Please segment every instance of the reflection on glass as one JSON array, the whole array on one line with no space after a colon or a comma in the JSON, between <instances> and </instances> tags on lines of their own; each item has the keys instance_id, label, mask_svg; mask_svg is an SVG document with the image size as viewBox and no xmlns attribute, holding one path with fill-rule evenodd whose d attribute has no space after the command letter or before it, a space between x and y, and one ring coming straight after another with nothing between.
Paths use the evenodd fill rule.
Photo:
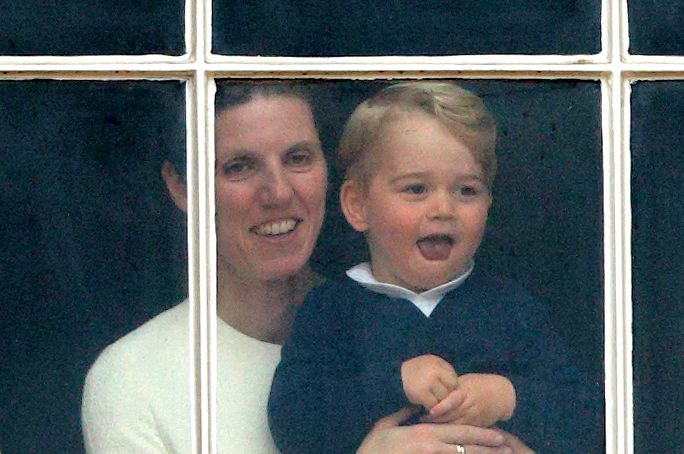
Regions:
<instances>
[{"instance_id":1,"label":"reflection on glass","mask_svg":"<svg viewBox=\"0 0 684 454\"><path fill-rule=\"evenodd\" d=\"M184 221L167 197L160 175L161 160L168 153L185 155L184 84L180 82L87 82L38 80L21 82L0 81L0 234L4 251L0 258L2 360L0 364L0 403L4 416L0 428L1 452L83 452L79 413L85 375L102 348L181 299L186 292Z\"/></svg>"},{"instance_id":2,"label":"reflection on glass","mask_svg":"<svg viewBox=\"0 0 684 454\"><path fill-rule=\"evenodd\" d=\"M631 0L627 3L629 15L629 27L630 33L629 50L631 54L656 55L684 55L684 31L682 27L684 20L684 6L680 0Z\"/></svg>"},{"instance_id":3,"label":"reflection on glass","mask_svg":"<svg viewBox=\"0 0 684 454\"><path fill-rule=\"evenodd\" d=\"M281 56L337 56L495 54L591 54L600 51L600 0L524 0L448 1L418 2L406 0L379 2L361 0L316 2L311 0L269 0L247 5L229 0L215 0L213 4L213 52L219 54Z\"/></svg>"},{"instance_id":4,"label":"reflection on glass","mask_svg":"<svg viewBox=\"0 0 684 454\"><path fill-rule=\"evenodd\" d=\"M218 447L232 453L256 441L262 452L273 452L264 412L272 374L280 356L280 345L288 338L293 309L307 290L317 282L308 268L328 280L343 278L345 269L368 259L364 237L351 229L340 212L338 196L342 178L333 157L345 121L359 103L387 85L383 82L338 81L281 83L275 87L264 83L230 80L219 84L216 105L216 174L218 270ZM551 321L569 348L571 359L599 390L603 381L602 178L599 83L588 82L461 81L463 85L480 95L499 122L499 138L497 149L499 165L485 237L476 258L477 266L519 281L534 296L548 303ZM326 213L317 246L309 258L311 242L321 215L321 166L317 135L330 168ZM582 439L584 452L604 452L602 443ZM288 237L297 247L284 249ZM600 418L601 408L586 418Z\"/></svg>"},{"instance_id":5,"label":"reflection on glass","mask_svg":"<svg viewBox=\"0 0 684 454\"><path fill-rule=\"evenodd\" d=\"M160 1L146 0L89 1L83 0L57 1L33 0L11 0L2 3L3 25L0 29L0 55L36 55L155 54L182 55L185 51L184 36L184 20L185 2L181 0Z\"/></svg>"},{"instance_id":6,"label":"reflection on glass","mask_svg":"<svg viewBox=\"0 0 684 454\"><path fill-rule=\"evenodd\" d=\"M684 273L684 249L681 232L684 228L684 142L682 138L682 125L684 121L684 81L672 82L641 82L633 85L632 102L632 192L633 305L635 452L680 452L684 444L682 431L684 400L684 304L684 286L681 278Z\"/></svg>"}]
</instances>

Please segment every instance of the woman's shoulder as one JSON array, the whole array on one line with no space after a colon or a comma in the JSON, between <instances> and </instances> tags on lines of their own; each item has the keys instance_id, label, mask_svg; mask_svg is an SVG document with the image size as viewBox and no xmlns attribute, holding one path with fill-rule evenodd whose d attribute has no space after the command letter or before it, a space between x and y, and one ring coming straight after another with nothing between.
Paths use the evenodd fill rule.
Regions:
<instances>
[{"instance_id":1,"label":"woman's shoulder","mask_svg":"<svg viewBox=\"0 0 684 454\"><path fill-rule=\"evenodd\" d=\"M170 432L173 440L190 440L182 427L189 410L189 400L183 396L189 388L190 367L189 369L188 320L189 305L186 301L158 315L104 349L88 372L84 385L82 408L82 423L86 442L93 452L108 452L114 446L131 448L129 452L167 452L157 428L159 424L178 428Z\"/></svg>"},{"instance_id":2,"label":"woman's shoulder","mask_svg":"<svg viewBox=\"0 0 684 454\"><path fill-rule=\"evenodd\" d=\"M138 371L145 373L156 365L161 365L165 358L174 359L188 351L188 341L189 305L187 300L156 316L122 337L104 349L100 354L89 372L89 378L99 375L109 375L125 371L129 374Z\"/></svg>"}]
</instances>

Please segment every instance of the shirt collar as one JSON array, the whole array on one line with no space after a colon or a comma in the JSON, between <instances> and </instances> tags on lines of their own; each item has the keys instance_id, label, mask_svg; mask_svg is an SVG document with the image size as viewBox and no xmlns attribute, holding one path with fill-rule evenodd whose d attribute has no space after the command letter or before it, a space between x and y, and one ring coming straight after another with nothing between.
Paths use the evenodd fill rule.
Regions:
<instances>
[{"instance_id":1,"label":"shirt collar","mask_svg":"<svg viewBox=\"0 0 684 454\"><path fill-rule=\"evenodd\" d=\"M353 267L345 272L350 278L369 290L381 294L396 298L406 299L416 306L426 317L429 317L446 293L460 286L468 277L471 274L474 267L474 263L471 264L467 271L458 277L450 281L421 293L417 293L400 286L377 281L371 272L371 268L369 262L364 262Z\"/></svg>"}]
</instances>

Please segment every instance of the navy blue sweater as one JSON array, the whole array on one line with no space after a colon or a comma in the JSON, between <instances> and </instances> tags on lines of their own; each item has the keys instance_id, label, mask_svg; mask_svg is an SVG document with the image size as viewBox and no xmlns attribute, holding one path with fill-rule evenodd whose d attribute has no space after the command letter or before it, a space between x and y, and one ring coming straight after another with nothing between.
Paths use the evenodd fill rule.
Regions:
<instances>
[{"instance_id":1,"label":"navy blue sweater","mask_svg":"<svg viewBox=\"0 0 684 454\"><path fill-rule=\"evenodd\" d=\"M350 279L328 282L310 292L296 316L291 335L283 348L281 362L275 374L268 407L270 427L276 444L283 454L349 454L355 451L376 420L409 404L403 392L400 375L402 361L424 354L434 354L450 362L458 373L495 373L509 378L516 389L517 404L513 419L498 426L515 434L538 453L601 452L602 408L598 387L589 385L580 373L571 365L542 305L528 295L515 283L476 270L461 286L448 293L428 318L407 300L393 298L369 291Z\"/></svg>"}]
</instances>

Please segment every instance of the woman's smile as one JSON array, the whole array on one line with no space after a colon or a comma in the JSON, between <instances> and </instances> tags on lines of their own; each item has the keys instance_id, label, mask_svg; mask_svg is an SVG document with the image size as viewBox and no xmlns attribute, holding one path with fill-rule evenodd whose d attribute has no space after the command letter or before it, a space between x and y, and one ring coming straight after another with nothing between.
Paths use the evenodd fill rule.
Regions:
<instances>
[{"instance_id":1,"label":"woman's smile","mask_svg":"<svg viewBox=\"0 0 684 454\"><path fill-rule=\"evenodd\" d=\"M303 220L295 218L291 218L287 219L283 219L278 221L272 221L260 224L250 228L250 231L260 236L274 237L275 236L283 236L292 232L297 228L297 225Z\"/></svg>"}]
</instances>

